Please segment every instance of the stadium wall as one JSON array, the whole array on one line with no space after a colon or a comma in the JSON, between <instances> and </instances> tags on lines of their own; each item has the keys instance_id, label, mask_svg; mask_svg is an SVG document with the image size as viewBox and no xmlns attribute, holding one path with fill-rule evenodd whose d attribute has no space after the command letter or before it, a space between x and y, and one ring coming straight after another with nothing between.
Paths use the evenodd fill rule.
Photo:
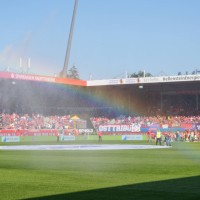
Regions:
<instances>
[{"instance_id":1,"label":"stadium wall","mask_svg":"<svg viewBox=\"0 0 200 200\"><path fill-rule=\"evenodd\" d=\"M87 85L86 81L82 80L71 79L67 78L54 77L48 76L43 76L28 74L11 73L9 72L1 72L0 74L0 78L6 79L17 80L34 81L43 82L56 83L61 84L74 85L81 86L85 86Z\"/></svg>"}]
</instances>

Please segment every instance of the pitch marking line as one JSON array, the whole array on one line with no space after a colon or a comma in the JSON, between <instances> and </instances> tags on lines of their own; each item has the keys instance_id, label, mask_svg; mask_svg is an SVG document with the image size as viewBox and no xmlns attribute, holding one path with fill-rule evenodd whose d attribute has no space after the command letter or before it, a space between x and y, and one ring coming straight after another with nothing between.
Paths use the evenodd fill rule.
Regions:
<instances>
[{"instance_id":1,"label":"pitch marking line","mask_svg":"<svg viewBox=\"0 0 200 200\"><path fill-rule=\"evenodd\" d=\"M165 146L147 145L20 145L16 146L0 146L0 150L123 150L140 149L157 149L170 148L169 146Z\"/></svg>"}]
</instances>

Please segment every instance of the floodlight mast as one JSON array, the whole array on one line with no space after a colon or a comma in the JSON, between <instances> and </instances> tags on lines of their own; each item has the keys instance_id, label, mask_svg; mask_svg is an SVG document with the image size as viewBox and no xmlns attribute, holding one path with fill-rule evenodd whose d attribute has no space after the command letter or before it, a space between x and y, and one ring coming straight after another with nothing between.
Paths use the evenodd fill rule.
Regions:
<instances>
[{"instance_id":1,"label":"floodlight mast","mask_svg":"<svg viewBox=\"0 0 200 200\"><path fill-rule=\"evenodd\" d=\"M67 77L67 73L69 60L71 47L72 39L74 30L74 26L76 14L78 4L78 0L75 0L74 8L73 13L71 24L69 36L68 41L66 53L65 58L64 65L60 75L62 76L60 77Z\"/></svg>"}]
</instances>

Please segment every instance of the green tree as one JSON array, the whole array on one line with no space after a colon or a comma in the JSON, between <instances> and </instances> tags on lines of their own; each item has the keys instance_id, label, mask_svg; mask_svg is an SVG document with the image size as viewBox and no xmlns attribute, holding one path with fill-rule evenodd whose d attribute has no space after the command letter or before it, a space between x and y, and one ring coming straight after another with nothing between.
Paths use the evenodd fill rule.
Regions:
<instances>
[{"instance_id":1,"label":"green tree","mask_svg":"<svg viewBox=\"0 0 200 200\"><path fill-rule=\"evenodd\" d=\"M133 78L144 77L144 71L139 71L137 74L136 72L129 75L129 78ZM145 72L145 77L152 77L152 74L148 72L146 74Z\"/></svg>"},{"instance_id":2,"label":"green tree","mask_svg":"<svg viewBox=\"0 0 200 200\"><path fill-rule=\"evenodd\" d=\"M81 79L79 77L79 73L75 65L69 69L68 72L67 77L70 78L77 79Z\"/></svg>"}]
</instances>

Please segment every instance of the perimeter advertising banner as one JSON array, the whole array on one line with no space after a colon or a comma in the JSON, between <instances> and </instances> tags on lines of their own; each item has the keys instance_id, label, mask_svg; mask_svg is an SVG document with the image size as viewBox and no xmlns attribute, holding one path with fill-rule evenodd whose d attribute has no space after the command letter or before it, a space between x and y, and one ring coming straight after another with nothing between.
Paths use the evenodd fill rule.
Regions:
<instances>
[{"instance_id":1,"label":"perimeter advertising banner","mask_svg":"<svg viewBox=\"0 0 200 200\"><path fill-rule=\"evenodd\" d=\"M95 129L79 129L78 132L79 130L79 134L93 134L94 130Z\"/></svg>"},{"instance_id":2,"label":"perimeter advertising banner","mask_svg":"<svg viewBox=\"0 0 200 200\"><path fill-rule=\"evenodd\" d=\"M185 129L193 129L194 127L192 123L181 123L181 127Z\"/></svg>"},{"instance_id":3,"label":"perimeter advertising banner","mask_svg":"<svg viewBox=\"0 0 200 200\"><path fill-rule=\"evenodd\" d=\"M20 142L20 137L18 136L3 136L2 138L2 142Z\"/></svg>"},{"instance_id":4,"label":"perimeter advertising banner","mask_svg":"<svg viewBox=\"0 0 200 200\"><path fill-rule=\"evenodd\" d=\"M56 136L58 134L58 130L53 130L55 129L51 130L50 129L48 130L49 129L45 130L39 130L35 129L37 130L21 130L24 132L21 132L21 136Z\"/></svg>"},{"instance_id":5,"label":"perimeter advertising banner","mask_svg":"<svg viewBox=\"0 0 200 200\"><path fill-rule=\"evenodd\" d=\"M62 135L61 137L60 135L60 140L63 141L75 141L75 136L71 135L70 137L70 135L66 136L67 135Z\"/></svg>"},{"instance_id":6,"label":"perimeter advertising banner","mask_svg":"<svg viewBox=\"0 0 200 200\"><path fill-rule=\"evenodd\" d=\"M1 131L0 129L0 136L56 136L58 134L58 130L52 129L54 130L46 129L48 130L43 129L45 130L34 129L36 130L13 130L9 129L11 130L2 129Z\"/></svg>"},{"instance_id":7,"label":"perimeter advertising banner","mask_svg":"<svg viewBox=\"0 0 200 200\"><path fill-rule=\"evenodd\" d=\"M122 135L122 140L143 140L143 136L141 135Z\"/></svg>"}]
</instances>

